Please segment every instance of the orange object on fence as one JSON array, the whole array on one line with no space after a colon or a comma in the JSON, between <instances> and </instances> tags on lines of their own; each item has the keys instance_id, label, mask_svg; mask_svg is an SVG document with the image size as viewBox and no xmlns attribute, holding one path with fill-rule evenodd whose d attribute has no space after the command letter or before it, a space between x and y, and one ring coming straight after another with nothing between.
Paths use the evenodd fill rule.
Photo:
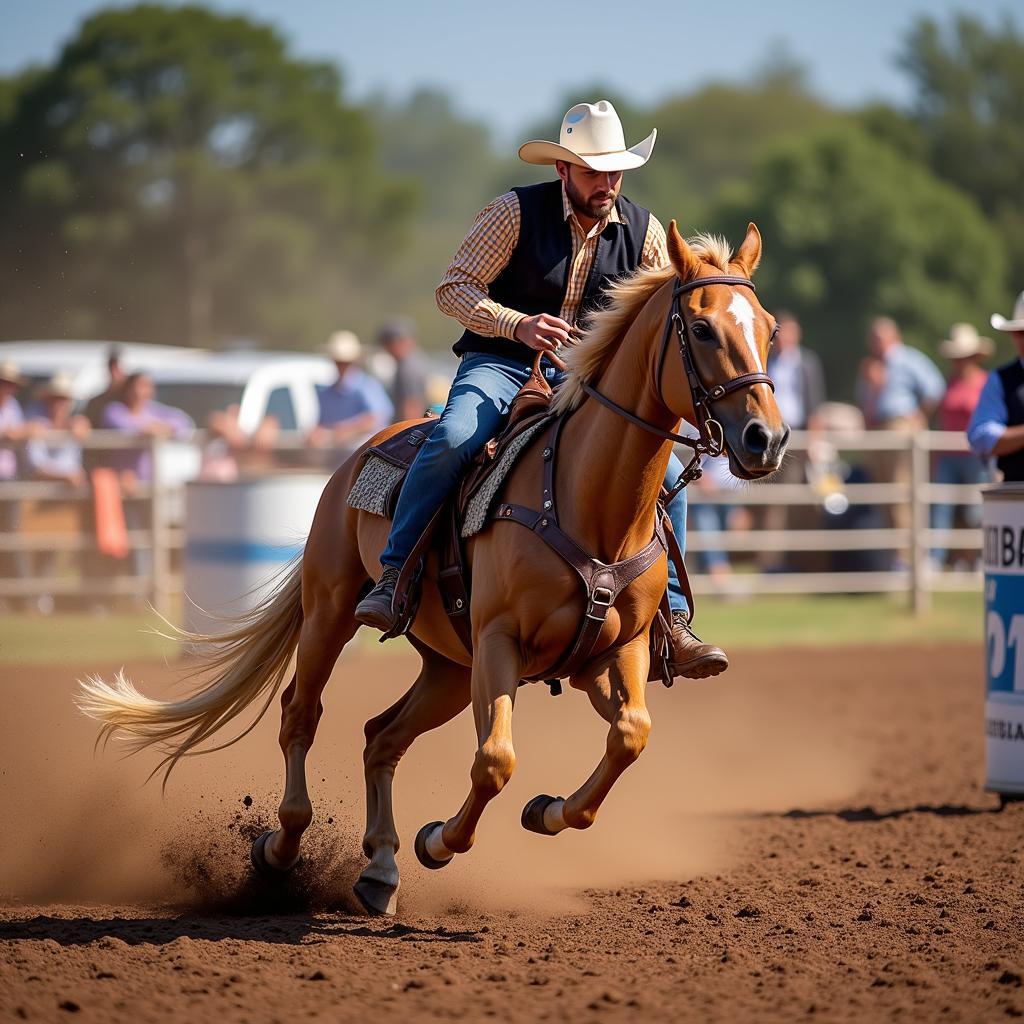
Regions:
<instances>
[{"instance_id":1,"label":"orange object on fence","mask_svg":"<svg viewBox=\"0 0 1024 1024\"><path fill-rule=\"evenodd\" d=\"M117 473L111 468L99 468L92 470L91 477L93 489L97 547L102 554L117 558L126 558L130 550L127 534L121 488Z\"/></svg>"}]
</instances>

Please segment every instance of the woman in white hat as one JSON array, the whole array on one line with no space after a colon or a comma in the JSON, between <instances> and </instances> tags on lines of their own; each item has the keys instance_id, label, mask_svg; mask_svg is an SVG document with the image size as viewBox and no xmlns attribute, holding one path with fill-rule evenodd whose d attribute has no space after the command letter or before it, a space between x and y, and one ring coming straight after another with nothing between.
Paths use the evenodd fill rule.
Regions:
<instances>
[{"instance_id":1,"label":"woman in white hat","mask_svg":"<svg viewBox=\"0 0 1024 1024\"><path fill-rule=\"evenodd\" d=\"M1008 319L997 313L991 316L990 322L993 329L1010 334L1018 355L1010 362L993 370L986 381L968 427L968 440L973 451L982 458L994 457L1005 481L1024 481L1024 291L1017 298L1012 317Z\"/></svg>"},{"instance_id":2,"label":"woman in white hat","mask_svg":"<svg viewBox=\"0 0 1024 1024\"><path fill-rule=\"evenodd\" d=\"M937 409L937 425L940 430L960 433L966 431L988 376L982 364L995 351L991 339L980 336L973 324L957 323L950 330L949 337L939 345L939 354L950 361L951 369L945 393ZM961 484L979 486L990 479L990 473L985 463L973 453L943 452L938 455L935 468L935 482L939 484ZM956 506L951 504L932 505L931 524L934 529L948 529L953 526ZM965 526L980 527L980 509L975 505L962 506ZM931 551L935 564L940 567L946 562L947 548L938 546Z\"/></svg>"},{"instance_id":3,"label":"woman in white hat","mask_svg":"<svg viewBox=\"0 0 1024 1024\"><path fill-rule=\"evenodd\" d=\"M537 351L552 351L570 342L571 331L599 304L606 283L641 268L668 264L665 232L656 217L621 194L623 171L644 166L654 149L656 130L635 146L627 147L619 116L608 100L573 105L563 118L558 143L534 139L518 149L524 163L554 166L558 178L538 185L515 188L494 200L479 214L435 292L438 308L465 328L453 350L463 357L444 410L430 439L421 448L401 492L377 585L356 608L357 620L388 632L395 623L393 600L399 572L422 533L478 451L498 433L514 395L527 380ZM698 678L719 674L729 661L722 649L699 641L689 630L689 610L674 568L670 566L669 595L673 611L673 674ZM675 535L685 541L685 490L669 507ZM682 470L674 456L667 477L670 485ZM545 372L553 386L562 376L552 367Z\"/></svg>"}]
</instances>

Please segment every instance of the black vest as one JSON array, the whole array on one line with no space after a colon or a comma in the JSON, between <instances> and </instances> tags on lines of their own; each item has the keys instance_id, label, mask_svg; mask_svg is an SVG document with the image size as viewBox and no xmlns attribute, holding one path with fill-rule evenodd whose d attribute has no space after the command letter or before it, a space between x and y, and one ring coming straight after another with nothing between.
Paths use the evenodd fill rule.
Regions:
<instances>
[{"instance_id":1,"label":"black vest","mask_svg":"<svg viewBox=\"0 0 1024 1024\"><path fill-rule=\"evenodd\" d=\"M1008 413L1007 426L1016 426L1024 424L1024 366L1018 358L997 370L1002 384ZM1024 449L997 458L997 464L1006 481L1024 481Z\"/></svg>"},{"instance_id":2,"label":"black vest","mask_svg":"<svg viewBox=\"0 0 1024 1024\"><path fill-rule=\"evenodd\" d=\"M559 316L566 292L572 253L571 227L563 213L561 180L514 189L520 203L520 227L518 241L507 265L488 288L489 296L502 305L531 316L543 313ZM609 282L635 271L640 264L651 213L620 195L616 205L622 223L608 223L598 239L595 256L577 315L578 322L600 305L603 291ZM523 363L531 363L536 353L520 342L494 337L484 337L467 329L453 348L456 353L483 352L514 359Z\"/></svg>"}]
</instances>

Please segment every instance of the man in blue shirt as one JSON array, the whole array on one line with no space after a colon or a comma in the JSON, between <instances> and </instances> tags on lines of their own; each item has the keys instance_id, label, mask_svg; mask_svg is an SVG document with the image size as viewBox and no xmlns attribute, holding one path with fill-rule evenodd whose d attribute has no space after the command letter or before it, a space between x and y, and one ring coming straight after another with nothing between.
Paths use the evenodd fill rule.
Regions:
<instances>
[{"instance_id":1,"label":"man in blue shirt","mask_svg":"<svg viewBox=\"0 0 1024 1024\"><path fill-rule=\"evenodd\" d=\"M333 385L317 387L320 410L319 424L310 432L307 440L311 447L330 447L348 452L392 421L393 407L382 385L356 364L362 354L362 346L357 336L352 331L343 330L332 333L324 348L325 353L335 364L339 376Z\"/></svg>"},{"instance_id":2,"label":"man in blue shirt","mask_svg":"<svg viewBox=\"0 0 1024 1024\"><path fill-rule=\"evenodd\" d=\"M868 428L912 434L927 428L929 418L938 406L945 392L946 382L941 372L923 353L904 344L897 324L890 317L877 317L871 323L867 337L868 358L863 362L857 380L856 397ZM910 462L904 450L874 451L868 459L874 482L910 485ZM909 532L911 524L910 502L902 502L888 507L889 526ZM909 548L896 551L895 564L900 567L909 561Z\"/></svg>"},{"instance_id":3,"label":"man in blue shirt","mask_svg":"<svg viewBox=\"0 0 1024 1024\"><path fill-rule=\"evenodd\" d=\"M975 453L984 458L994 456L1005 481L1024 481L1024 291L1016 301L1012 317L1008 319L998 314L992 314L990 322L994 329L1010 334L1017 351L1017 358L1006 364L991 371L982 391L967 431L968 442Z\"/></svg>"}]
</instances>

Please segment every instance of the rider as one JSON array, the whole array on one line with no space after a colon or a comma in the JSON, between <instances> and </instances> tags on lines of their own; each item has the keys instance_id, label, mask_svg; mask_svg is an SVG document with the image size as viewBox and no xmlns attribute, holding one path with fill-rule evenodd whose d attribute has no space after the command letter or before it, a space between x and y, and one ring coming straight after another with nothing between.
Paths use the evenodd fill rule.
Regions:
<instances>
[{"instance_id":1,"label":"rider","mask_svg":"<svg viewBox=\"0 0 1024 1024\"><path fill-rule=\"evenodd\" d=\"M433 515L453 489L462 472L489 439L498 434L513 398L529 376L536 351L552 351L571 343L570 334L600 302L604 284L641 268L668 265L665 230L652 214L620 195L622 171L645 165L653 149L657 131L627 150L621 124L610 101L573 105L562 122L560 144L531 140L518 149L523 162L555 166L559 180L511 190L483 208L435 292L438 308L466 328L453 350L462 357L442 417L414 460L401 493L387 545L381 555L382 576L356 609L356 620L387 631L395 624L393 599L400 570ZM720 673L729 666L724 650L695 638L689 627L690 610L670 559L669 596L672 613L672 675L700 678ZM681 547L685 545L685 489L671 504L668 512ZM671 486L682 469L674 454L665 481ZM551 366L544 373L554 387L565 376Z\"/></svg>"}]
</instances>

